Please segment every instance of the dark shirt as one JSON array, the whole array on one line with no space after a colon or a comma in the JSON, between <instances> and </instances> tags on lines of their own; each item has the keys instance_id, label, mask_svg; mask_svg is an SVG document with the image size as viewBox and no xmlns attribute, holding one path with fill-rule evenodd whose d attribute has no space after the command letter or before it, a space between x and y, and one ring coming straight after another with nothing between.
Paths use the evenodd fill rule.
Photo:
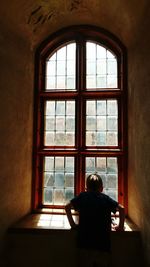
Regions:
<instances>
[{"instance_id":1,"label":"dark shirt","mask_svg":"<svg viewBox=\"0 0 150 267\"><path fill-rule=\"evenodd\" d=\"M118 202L117 202L108 196L102 193L96 192L82 192L76 197L71 200L71 202L75 210L79 212L79 216L78 237L78 241L77 243L79 247L84 248L98 249L104 251L109 251L110 249L110 243L111 221L111 212L115 213L118 206Z\"/></svg>"}]
</instances>

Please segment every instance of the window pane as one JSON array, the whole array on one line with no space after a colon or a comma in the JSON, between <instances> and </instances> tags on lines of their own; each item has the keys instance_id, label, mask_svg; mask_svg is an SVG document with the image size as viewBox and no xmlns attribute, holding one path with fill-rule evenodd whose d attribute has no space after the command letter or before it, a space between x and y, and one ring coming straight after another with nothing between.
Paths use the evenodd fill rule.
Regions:
<instances>
[{"instance_id":1,"label":"window pane","mask_svg":"<svg viewBox=\"0 0 150 267\"><path fill-rule=\"evenodd\" d=\"M75 90L75 83L76 63L76 56L75 58L76 52L76 45L75 43L71 43L57 50L52 56L47 59L46 64L46 90L51 90L49 89L57 90L55 89Z\"/></svg>"},{"instance_id":2,"label":"window pane","mask_svg":"<svg viewBox=\"0 0 150 267\"><path fill-rule=\"evenodd\" d=\"M87 89L97 88L117 88L117 82L118 84L117 77L117 60L114 54L110 51L102 46L99 45L95 43L89 42L87 42L86 45L86 85Z\"/></svg>"},{"instance_id":3,"label":"window pane","mask_svg":"<svg viewBox=\"0 0 150 267\"><path fill-rule=\"evenodd\" d=\"M117 100L99 100L97 101L90 100L86 101L86 145L89 146L117 146L118 144L118 107Z\"/></svg>"},{"instance_id":4,"label":"window pane","mask_svg":"<svg viewBox=\"0 0 150 267\"><path fill-rule=\"evenodd\" d=\"M74 158L72 157L45 157L44 162L44 178L43 185L44 183L43 194L43 204L63 205L73 197L74 197Z\"/></svg>"},{"instance_id":5,"label":"window pane","mask_svg":"<svg viewBox=\"0 0 150 267\"><path fill-rule=\"evenodd\" d=\"M45 111L44 138L44 145L49 146L74 146L75 142L75 101L46 101L45 106Z\"/></svg>"},{"instance_id":6,"label":"window pane","mask_svg":"<svg viewBox=\"0 0 150 267\"><path fill-rule=\"evenodd\" d=\"M104 187L103 192L105 193L111 197L116 200L118 200L118 165L117 158L115 157L87 157L86 160L86 177L91 174L94 173L98 173L101 177L103 181L103 185Z\"/></svg>"}]
</instances>

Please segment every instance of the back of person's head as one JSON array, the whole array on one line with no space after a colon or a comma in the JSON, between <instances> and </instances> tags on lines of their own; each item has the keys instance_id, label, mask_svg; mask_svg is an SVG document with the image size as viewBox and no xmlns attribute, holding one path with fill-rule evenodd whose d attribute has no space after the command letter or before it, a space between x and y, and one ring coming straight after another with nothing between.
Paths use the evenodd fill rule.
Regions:
<instances>
[{"instance_id":1,"label":"back of person's head","mask_svg":"<svg viewBox=\"0 0 150 267\"><path fill-rule=\"evenodd\" d=\"M95 191L100 191L100 193L103 189L103 183L101 178L100 175L96 174L92 174L88 176L86 180L87 191L93 191L97 192Z\"/></svg>"}]
</instances>

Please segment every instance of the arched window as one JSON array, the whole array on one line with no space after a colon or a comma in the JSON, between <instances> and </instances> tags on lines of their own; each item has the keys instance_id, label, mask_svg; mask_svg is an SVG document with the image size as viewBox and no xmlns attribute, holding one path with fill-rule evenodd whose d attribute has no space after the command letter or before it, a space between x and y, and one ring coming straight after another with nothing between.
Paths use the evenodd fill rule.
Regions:
<instances>
[{"instance_id":1,"label":"arched window","mask_svg":"<svg viewBox=\"0 0 150 267\"><path fill-rule=\"evenodd\" d=\"M34 196L33 200L34 208L50 207L53 208L61 208L75 195L85 189L85 182L88 174L97 172L101 175L104 185L104 192L121 203L126 206L127 195L126 188L126 160L127 152L126 129L126 100L127 90L125 80L125 51L123 46L115 37L96 27L84 26L74 26L60 31L53 35L41 45L36 54L36 83L35 124L36 134L34 150Z\"/></svg>"}]
</instances>

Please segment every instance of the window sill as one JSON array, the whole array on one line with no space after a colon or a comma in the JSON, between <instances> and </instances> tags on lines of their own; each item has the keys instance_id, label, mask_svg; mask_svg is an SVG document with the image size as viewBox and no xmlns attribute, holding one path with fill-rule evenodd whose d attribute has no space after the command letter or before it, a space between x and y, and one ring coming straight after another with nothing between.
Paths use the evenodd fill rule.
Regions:
<instances>
[{"instance_id":1,"label":"window sill","mask_svg":"<svg viewBox=\"0 0 150 267\"><path fill-rule=\"evenodd\" d=\"M65 230L67 231L70 230L70 226L66 215L62 213L62 214L39 213L38 213L34 214L30 214L26 216L13 225L9 228L9 232L41 232L45 231L46 232L52 230L56 230L60 231ZM139 232L139 230L135 224L128 219L126 219L125 222L125 231L123 232ZM75 214L74 217L74 218L77 223L78 218ZM116 217L115 222L116 224L118 219ZM118 232L112 231L112 233L116 233Z\"/></svg>"}]
</instances>

